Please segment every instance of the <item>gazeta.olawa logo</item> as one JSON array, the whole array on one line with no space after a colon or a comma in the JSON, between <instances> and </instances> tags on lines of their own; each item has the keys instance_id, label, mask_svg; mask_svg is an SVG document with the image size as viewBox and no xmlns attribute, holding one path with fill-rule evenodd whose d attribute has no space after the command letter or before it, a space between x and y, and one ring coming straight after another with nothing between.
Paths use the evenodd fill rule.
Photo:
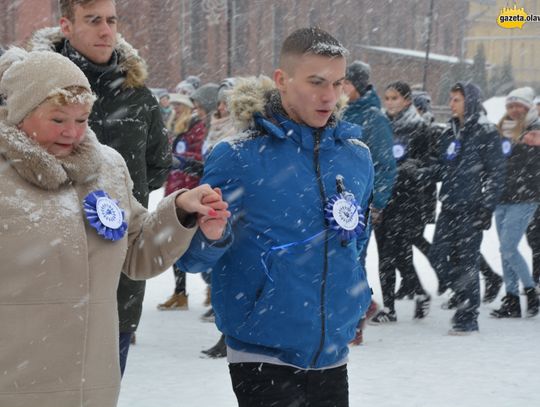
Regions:
<instances>
[{"instance_id":1,"label":"gazeta.olawa logo","mask_svg":"<svg viewBox=\"0 0 540 407\"><path fill-rule=\"evenodd\" d=\"M529 14L525 11L523 7L519 8L515 2L513 7L503 7L500 12L497 18L497 23L500 27L508 29L518 28L521 29L526 22L540 22L540 15Z\"/></svg>"}]
</instances>

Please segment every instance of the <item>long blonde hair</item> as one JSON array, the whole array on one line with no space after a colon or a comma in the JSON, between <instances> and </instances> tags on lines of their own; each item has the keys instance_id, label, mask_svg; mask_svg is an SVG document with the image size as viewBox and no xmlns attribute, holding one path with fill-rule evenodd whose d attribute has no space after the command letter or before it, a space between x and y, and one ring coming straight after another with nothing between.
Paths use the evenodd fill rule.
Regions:
<instances>
[{"instance_id":1,"label":"long blonde hair","mask_svg":"<svg viewBox=\"0 0 540 407\"><path fill-rule=\"evenodd\" d=\"M176 135L186 132L189 128L190 121L192 116L192 112L190 108L186 105L182 105L183 107L182 111L180 115L177 114L176 110L174 110L169 119L167 125L167 129L172 132Z\"/></svg>"}]
</instances>

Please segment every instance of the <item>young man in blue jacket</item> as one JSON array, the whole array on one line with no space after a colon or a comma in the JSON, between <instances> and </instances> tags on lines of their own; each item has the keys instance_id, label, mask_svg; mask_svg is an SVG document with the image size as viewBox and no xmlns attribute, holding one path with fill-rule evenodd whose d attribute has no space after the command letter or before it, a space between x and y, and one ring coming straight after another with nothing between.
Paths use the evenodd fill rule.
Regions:
<instances>
[{"instance_id":1,"label":"young man in blue jacket","mask_svg":"<svg viewBox=\"0 0 540 407\"><path fill-rule=\"evenodd\" d=\"M439 291L449 288L455 293L456 311L452 319L451 335L466 335L479 330L478 321L480 300L479 269L478 263L483 231L490 228L493 211L503 190L505 177L505 162L498 132L495 126L486 119L481 103L481 90L473 83L458 83L452 87L450 94L450 105L452 116L449 128L443 132L439 143L438 162L432 167L434 176L442 182L439 197L442 204L429 257L439 279Z\"/></svg>"},{"instance_id":2,"label":"young man in blue jacket","mask_svg":"<svg viewBox=\"0 0 540 407\"><path fill-rule=\"evenodd\" d=\"M212 271L212 301L216 314L216 324L226 337L228 362L234 391L241 407L306 405L348 407L347 357L349 341L354 337L356 324L370 303L371 293L359 255L367 239L365 228L373 183L374 172L368 148L360 141L360 127L339 120L338 115L346 66L346 50L335 38L320 29L307 28L295 31L285 40L281 51L279 68L274 73L275 86L270 80L258 79L239 81L230 98L231 113L246 129L238 135L215 146L206 163L202 182L219 187L233 214L228 231L219 241L207 241L202 234L196 235L189 251L179 262L181 269L192 272Z\"/></svg>"}]
</instances>

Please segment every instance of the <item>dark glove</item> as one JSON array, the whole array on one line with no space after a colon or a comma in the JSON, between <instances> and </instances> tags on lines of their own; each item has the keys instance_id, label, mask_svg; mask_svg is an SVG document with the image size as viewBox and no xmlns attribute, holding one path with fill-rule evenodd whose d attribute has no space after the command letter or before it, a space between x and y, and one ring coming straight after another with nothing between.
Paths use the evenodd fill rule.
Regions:
<instances>
[{"instance_id":1,"label":"dark glove","mask_svg":"<svg viewBox=\"0 0 540 407\"><path fill-rule=\"evenodd\" d=\"M490 229L492 220L492 211L487 208L483 207L477 212L476 219L474 219L472 225L477 229L483 230L487 230Z\"/></svg>"},{"instance_id":2,"label":"dark glove","mask_svg":"<svg viewBox=\"0 0 540 407\"><path fill-rule=\"evenodd\" d=\"M186 162L185 158L180 155L173 155L172 158L172 163L171 168L174 170L178 170L182 171L183 170L186 163Z\"/></svg>"}]
</instances>

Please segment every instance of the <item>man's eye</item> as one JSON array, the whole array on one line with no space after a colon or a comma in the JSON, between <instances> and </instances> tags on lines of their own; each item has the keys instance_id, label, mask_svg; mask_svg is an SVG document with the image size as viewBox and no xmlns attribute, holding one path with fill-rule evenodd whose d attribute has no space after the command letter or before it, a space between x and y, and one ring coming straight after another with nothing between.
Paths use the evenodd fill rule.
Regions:
<instances>
[{"instance_id":1,"label":"man's eye","mask_svg":"<svg viewBox=\"0 0 540 407\"><path fill-rule=\"evenodd\" d=\"M54 118L53 117L52 121L59 124L63 123L63 120L62 119Z\"/></svg>"},{"instance_id":2,"label":"man's eye","mask_svg":"<svg viewBox=\"0 0 540 407\"><path fill-rule=\"evenodd\" d=\"M82 124L87 122L88 119L78 119L77 122L78 123Z\"/></svg>"}]
</instances>

